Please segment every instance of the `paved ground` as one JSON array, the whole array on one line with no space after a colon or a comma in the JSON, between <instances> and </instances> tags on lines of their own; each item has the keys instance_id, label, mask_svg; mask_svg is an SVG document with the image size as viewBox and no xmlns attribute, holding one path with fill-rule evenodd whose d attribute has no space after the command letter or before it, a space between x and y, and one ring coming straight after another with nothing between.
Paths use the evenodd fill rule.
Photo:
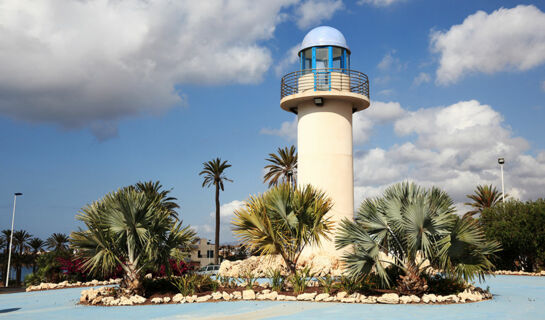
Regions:
<instances>
[{"instance_id":1,"label":"paved ground","mask_svg":"<svg viewBox=\"0 0 545 320\"><path fill-rule=\"evenodd\" d=\"M133 320L142 319L302 319L427 319L476 319L480 320L491 319L495 320L506 319L545 319L545 277L498 276L487 280L483 287L489 286L495 295L493 300L479 303L452 305L372 305L296 302L257 302L249 301L172 305L121 307L92 307L80 306L76 304L79 299L80 288L38 292L6 294L0 297L0 319L129 319Z\"/></svg>"}]
</instances>

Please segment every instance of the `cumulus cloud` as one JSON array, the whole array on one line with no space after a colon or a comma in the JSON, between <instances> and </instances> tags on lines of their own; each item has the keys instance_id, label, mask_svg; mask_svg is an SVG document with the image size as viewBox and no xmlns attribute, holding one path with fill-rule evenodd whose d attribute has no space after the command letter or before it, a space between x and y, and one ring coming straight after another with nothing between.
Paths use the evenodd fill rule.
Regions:
<instances>
[{"instance_id":1,"label":"cumulus cloud","mask_svg":"<svg viewBox=\"0 0 545 320\"><path fill-rule=\"evenodd\" d=\"M431 77L428 73L422 72L420 73L419 73L417 77L413 80L413 84L414 86L418 86L424 83L428 83L431 81Z\"/></svg>"},{"instance_id":2,"label":"cumulus cloud","mask_svg":"<svg viewBox=\"0 0 545 320\"><path fill-rule=\"evenodd\" d=\"M53 123L65 128L89 127L101 140L117 133L116 121L125 117L143 114L160 114L175 106L184 104L184 98L177 88L184 84L253 83L259 82L272 63L271 51L261 43L273 36L276 25L282 21L284 9L293 5L297 0L265 1L238 0L234 1L142 1L138 0L116 1L111 0L83 1L68 0L54 1L6 0L0 4L0 106L0 113L9 117L39 123Z\"/></svg>"},{"instance_id":3,"label":"cumulus cloud","mask_svg":"<svg viewBox=\"0 0 545 320\"><path fill-rule=\"evenodd\" d=\"M289 141L296 141L297 139L297 117L293 117L295 118L291 121L286 121L281 124L280 128L276 129L264 128L260 131L261 134L278 136L284 138Z\"/></svg>"},{"instance_id":4,"label":"cumulus cloud","mask_svg":"<svg viewBox=\"0 0 545 320\"><path fill-rule=\"evenodd\" d=\"M236 241L235 240L231 227L231 222L234 216L234 211L244 205L244 201L234 200L220 206L220 242L223 243ZM207 223L199 225L195 225L193 228L197 231L199 237L206 238L214 242L215 232L215 211L210 213Z\"/></svg>"},{"instance_id":5,"label":"cumulus cloud","mask_svg":"<svg viewBox=\"0 0 545 320\"><path fill-rule=\"evenodd\" d=\"M357 2L359 5L368 4L377 7L385 7L398 3L405 1L406 0L360 0Z\"/></svg>"},{"instance_id":6,"label":"cumulus cloud","mask_svg":"<svg viewBox=\"0 0 545 320\"><path fill-rule=\"evenodd\" d=\"M289 67L293 66L295 63L299 61L298 53L300 49L301 44L297 44L289 49L287 51L282 59L278 62L276 67L275 68L275 74L280 77L281 76L290 71L287 71ZM293 71L298 70L298 68L294 70L290 70Z\"/></svg>"},{"instance_id":7,"label":"cumulus cloud","mask_svg":"<svg viewBox=\"0 0 545 320\"><path fill-rule=\"evenodd\" d=\"M344 6L342 0L306 0L297 7L295 17L297 25L300 29L306 29L318 25L321 21L330 19L337 11L341 10Z\"/></svg>"},{"instance_id":8,"label":"cumulus cloud","mask_svg":"<svg viewBox=\"0 0 545 320\"><path fill-rule=\"evenodd\" d=\"M391 51L387 53L379 63L377 66L380 70L385 71L400 71L406 68L408 66L405 64L401 63L400 59L399 58L395 56L396 52L396 50L391 50Z\"/></svg>"},{"instance_id":9,"label":"cumulus cloud","mask_svg":"<svg viewBox=\"0 0 545 320\"><path fill-rule=\"evenodd\" d=\"M469 73L481 72L488 74L511 70L524 71L545 63L545 33L539 30L545 30L545 14L533 5L520 5L512 9L501 8L489 14L483 11L478 11L465 19L462 24L452 26L448 31L440 31L432 32L430 41L432 51L440 55L439 67L436 72L438 84L446 85L454 83Z\"/></svg>"},{"instance_id":10,"label":"cumulus cloud","mask_svg":"<svg viewBox=\"0 0 545 320\"><path fill-rule=\"evenodd\" d=\"M443 188L452 196L461 212L465 213L463 203L467 201L466 195L472 193L477 184L492 184L500 187L500 171L496 159L503 156L506 160L505 169L505 178L506 192L523 200L543 197L545 188L545 151L539 151L536 156L529 155L530 145L524 138L515 135L500 113L491 106L470 99L446 106L440 106L409 111L396 102L387 102L373 101L369 109L356 113L353 118L354 156L354 172L355 202L356 208L364 198L380 195L385 188L394 183L405 180L411 180L428 187L433 185ZM391 129L398 138L391 144L368 149L362 144L368 140L377 124Z\"/></svg>"}]
</instances>

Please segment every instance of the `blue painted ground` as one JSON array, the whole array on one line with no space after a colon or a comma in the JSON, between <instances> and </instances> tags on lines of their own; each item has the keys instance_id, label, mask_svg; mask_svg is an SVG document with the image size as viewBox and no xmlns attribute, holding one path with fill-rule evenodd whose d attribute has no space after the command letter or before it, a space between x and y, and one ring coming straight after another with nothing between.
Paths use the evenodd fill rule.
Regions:
<instances>
[{"instance_id":1,"label":"blue painted ground","mask_svg":"<svg viewBox=\"0 0 545 320\"><path fill-rule=\"evenodd\" d=\"M324 303L282 302L257 302L249 301L152 306L112 307L96 307L80 306L76 304L79 299L80 288L0 295L0 318L5 319L140 319L320 319L436 319L476 319L480 320L491 319L545 319L545 277L499 276L487 280L483 287L489 286L495 296L493 300L484 302L453 305L371 305Z\"/></svg>"}]
</instances>

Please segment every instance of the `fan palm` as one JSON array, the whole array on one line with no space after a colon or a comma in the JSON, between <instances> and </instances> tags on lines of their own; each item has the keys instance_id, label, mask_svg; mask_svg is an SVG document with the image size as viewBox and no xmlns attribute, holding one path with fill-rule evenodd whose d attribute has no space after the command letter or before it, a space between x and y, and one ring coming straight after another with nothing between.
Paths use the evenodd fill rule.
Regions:
<instances>
[{"instance_id":1,"label":"fan palm","mask_svg":"<svg viewBox=\"0 0 545 320\"><path fill-rule=\"evenodd\" d=\"M129 293L142 294L142 271L149 269L157 269L159 265L169 266L168 259L172 257L178 258L181 252L188 249L196 234L187 226L182 228L182 222L174 218L172 205L164 203L174 201L176 198L167 198L168 192L154 194L144 191L139 191L137 186L130 186L111 193L98 201L84 207L76 218L87 226L87 230L80 230L71 234L71 244L77 251L77 256L84 260L83 267L94 274L107 275L120 265L124 273L122 285Z\"/></svg>"},{"instance_id":2,"label":"fan palm","mask_svg":"<svg viewBox=\"0 0 545 320\"><path fill-rule=\"evenodd\" d=\"M215 236L214 263L218 264L220 228L220 202L219 198L220 192L224 190L224 182L226 181L233 182L224 175L224 171L231 166L227 161L222 161L219 157L210 161L203 163L203 170L198 174L203 176L204 178L202 185L202 187L209 187L213 185L215 186Z\"/></svg>"},{"instance_id":3,"label":"fan palm","mask_svg":"<svg viewBox=\"0 0 545 320\"><path fill-rule=\"evenodd\" d=\"M250 250L254 250L263 255L280 254L290 271L295 274L297 262L304 248L308 245L319 245L322 237L329 239L328 235L332 229L332 222L325 216L332 207L332 202L326 195L310 186L298 189L289 184L282 184L270 189L262 195L253 196L246 202L242 208L235 211L235 217L232 223L234 232Z\"/></svg>"},{"instance_id":4,"label":"fan palm","mask_svg":"<svg viewBox=\"0 0 545 320\"><path fill-rule=\"evenodd\" d=\"M383 197L364 200L356 215L356 221L342 220L336 242L337 249L352 247L350 251L343 256L349 275L353 278L365 277L374 272L378 275L383 285L391 288L394 284L392 280L397 280L397 289L403 293L412 294L424 293L427 289L427 283L422 273L426 270L422 267L426 261L434 268L443 270L449 276L471 280L475 277L482 278L493 266L488 257L499 249L498 243L486 241L480 226L469 218L461 219L454 214L455 210L452 199L445 192L435 187L430 190L426 190L412 183L403 182L390 187L385 191ZM397 269L403 275L396 279L391 279L386 270L388 266ZM389 255L393 259L386 259L385 255Z\"/></svg>"},{"instance_id":5,"label":"fan palm","mask_svg":"<svg viewBox=\"0 0 545 320\"><path fill-rule=\"evenodd\" d=\"M464 215L473 216L477 214L481 213L484 208L489 208L495 206L502 198L502 193L497 190L496 188L491 185L478 185L476 188L475 193L471 195L467 195L466 197L473 201L464 204L471 206L475 208ZM505 193L505 198L509 197Z\"/></svg>"},{"instance_id":6,"label":"fan palm","mask_svg":"<svg viewBox=\"0 0 545 320\"><path fill-rule=\"evenodd\" d=\"M278 148L277 153L278 154L270 153L267 161L271 163L264 167L267 171L264 176L264 183L269 182L269 187L278 185L280 183L286 182L295 185L296 181L295 177L297 173L297 154L295 146L290 146L292 147Z\"/></svg>"},{"instance_id":7,"label":"fan palm","mask_svg":"<svg viewBox=\"0 0 545 320\"><path fill-rule=\"evenodd\" d=\"M2 279L5 283L6 281L6 276L8 255L10 244L11 229L3 229L2 232L3 245L4 249L2 263L2 271L1 269L2 275Z\"/></svg>"},{"instance_id":8,"label":"fan palm","mask_svg":"<svg viewBox=\"0 0 545 320\"><path fill-rule=\"evenodd\" d=\"M46 243L47 248L57 253L66 251L68 250L69 238L66 234L62 233L53 233L46 241L45 245Z\"/></svg>"},{"instance_id":9,"label":"fan palm","mask_svg":"<svg viewBox=\"0 0 545 320\"><path fill-rule=\"evenodd\" d=\"M16 258L14 262L16 269L16 282L21 283L22 268L25 263L25 258L24 254L26 250L30 249L28 242L33 236L24 230L19 230L14 232L13 237L14 250L17 254L15 258Z\"/></svg>"},{"instance_id":10,"label":"fan palm","mask_svg":"<svg viewBox=\"0 0 545 320\"><path fill-rule=\"evenodd\" d=\"M36 237L29 240L28 244L31 249L32 249L33 257L33 272L36 272L36 261L38 254L42 251L45 244L45 242L38 238Z\"/></svg>"}]
</instances>

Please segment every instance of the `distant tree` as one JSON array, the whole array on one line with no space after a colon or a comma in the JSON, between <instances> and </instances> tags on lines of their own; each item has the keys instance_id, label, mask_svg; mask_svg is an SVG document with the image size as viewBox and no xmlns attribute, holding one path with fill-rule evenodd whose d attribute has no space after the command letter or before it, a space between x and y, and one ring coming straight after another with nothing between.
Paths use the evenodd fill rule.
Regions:
<instances>
[{"instance_id":1,"label":"distant tree","mask_svg":"<svg viewBox=\"0 0 545 320\"><path fill-rule=\"evenodd\" d=\"M269 187L278 185L280 183L284 182L295 186L296 182L297 166L297 159L298 157L295 146L293 146L282 148L278 148L277 154L271 153L269 154L269 158L265 159L270 163L264 167L267 171L264 176L264 182L269 183Z\"/></svg>"},{"instance_id":2,"label":"distant tree","mask_svg":"<svg viewBox=\"0 0 545 320\"><path fill-rule=\"evenodd\" d=\"M28 243L33 236L24 230L19 230L14 232L13 236L13 240L14 250L16 254L14 261L14 265L16 269L16 282L21 284L22 268L28 261L27 257L24 252L30 249Z\"/></svg>"},{"instance_id":3,"label":"distant tree","mask_svg":"<svg viewBox=\"0 0 545 320\"><path fill-rule=\"evenodd\" d=\"M500 204L494 207L484 209L479 220L485 231L488 238L500 242L503 249L499 254L495 262L499 269L512 270L539 271L545 268L545 199L537 199L539 200L524 202L512 200L508 201L504 204Z\"/></svg>"},{"instance_id":4,"label":"distant tree","mask_svg":"<svg viewBox=\"0 0 545 320\"><path fill-rule=\"evenodd\" d=\"M309 245L320 245L322 238L328 239L333 226L329 218L324 217L332 207L332 202L326 195L309 185L302 188L296 188L287 183L276 186L270 189L262 195L251 197L242 208L235 210L235 217L232 222L234 234L241 239L242 243L250 250L254 250L263 255L278 254L282 257L288 269L295 275L298 260L305 247Z\"/></svg>"},{"instance_id":5,"label":"distant tree","mask_svg":"<svg viewBox=\"0 0 545 320\"><path fill-rule=\"evenodd\" d=\"M224 192L224 182L226 181L233 182L225 176L224 171L231 166L227 161L222 161L219 157L210 161L203 163L203 170L198 174L204 177L202 188L206 187L215 186L215 205L216 209L215 216L216 220L215 231L215 239L214 262L217 265L219 261L220 229L220 202L219 198L220 194L220 190Z\"/></svg>"},{"instance_id":6,"label":"distant tree","mask_svg":"<svg viewBox=\"0 0 545 320\"><path fill-rule=\"evenodd\" d=\"M4 249L2 256L1 263L2 261L1 275L2 273L2 279L5 284L7 275L6 273L7 269L8 251L9 253L10 240L11 230L9 229L5 229L1 231L2 235L3 236L1 236Z\"/></svg>"},{"instance_id":7,"label":"distant tree","mask_svg":"<svg viewBox=\"0 0 545 320\"><path fill-rule=\"evenodd\" d=\"M32 249L33 261L32 266L33 264L33 272L37 272L36 271L37 266L36 261L39 253L43 251L43 246L44 248L45 243L44 241L36 237L29 240L28 244L31 249Z\"/></svg>"},{"instance_id":8,"label":"distant tree","mask_svg":"<svg viewBox=\"0 0 545 320\"><path fill-rule=\"evenodd\" d=\"M475 208L464 215L468 216L473 216L482 212L483 209L492 207L501 201L502 197L502 193L497 190L496 188L491 185L478 185L476 188L475 193L471 195L467 195L466 197L473 201L465 204ZM506 193L505 198L509 197Z\"/></svg>"},{"instance_id":9,"label":"distant tree","mask_svg":"<svg viewBox=\"0 0 545 320\"><path fill-rule=\"evenodd\" d=\"M46 241L46 245L48 249L58 252L60 252L68 250L69 238L66 234L60 233L53 233Z\"/></svg>"}]
</instances>

